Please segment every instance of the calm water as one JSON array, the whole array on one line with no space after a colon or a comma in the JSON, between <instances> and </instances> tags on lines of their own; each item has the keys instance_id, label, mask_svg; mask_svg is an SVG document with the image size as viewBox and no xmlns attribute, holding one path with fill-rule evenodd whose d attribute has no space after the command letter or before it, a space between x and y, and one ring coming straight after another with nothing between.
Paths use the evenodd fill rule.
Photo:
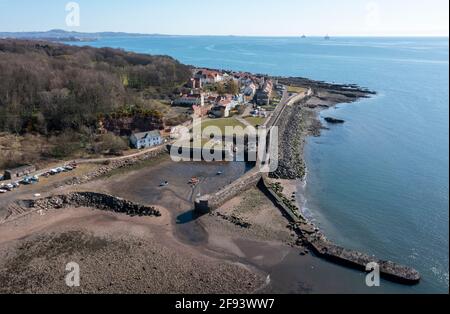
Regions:
<instances>
[{"instance_id":1,"label":"calm water","mask_svg":"<svg viewBox=\"0 0 450 314\"><path fill-rule=\"evenodd\" d=\"M98 47L118 47L138 52L154 54L168 54L188 64L272 74L300 76L340 83L357 83L380 93L374 98L349 105L342 105L322 115L332 115L347 121L344 126L334 126L321 137L310 139L306 151L309 174L306 192L308 201L305 210L319 223L330 238L342 244L413 266L423 274L424 280L418 287L405 288L405 292L448 292L449 274L449 176L449 51L448 38L340 38L327 41L315 38L175 37L147 37L103 39L89 44Z\"/></svg>"}]
</instances>

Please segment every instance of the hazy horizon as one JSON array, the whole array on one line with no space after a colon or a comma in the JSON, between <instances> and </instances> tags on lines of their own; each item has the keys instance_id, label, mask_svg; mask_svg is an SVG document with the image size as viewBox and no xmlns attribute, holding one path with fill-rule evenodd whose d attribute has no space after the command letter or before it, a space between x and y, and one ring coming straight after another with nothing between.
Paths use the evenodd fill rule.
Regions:
<instances>
[{"instance_id":1,"label":"hazy horizon","mask_svg":"<svg viewBox=\"0 0 450 314\"><path fill-rule=\"evenodd\" d=\"M449 34L445 35L417 35L413 34L409 35L398 35L394 34L390 35L376 35L372 34L350 35L343 34L337 35L332 35L328 33L321 35L310 35L301 33L296 35L267 35L263 34L259 35L249 35L243 34L237 35L229 34L231 35L220 34L216 35L212 34L176 34L154 33L139 33L120 31L121 30L113 31L108 30L96 31L91 31L83 32L69 29L65 29L53 28L54 29L40 30L9 31L4 31L0 29L0 33L44 33L52 31L62 31L70 33L90 34L109 33L121 33L133 35L152 36L194 37L258 37L291 38L300 37L303 35L310 38L321 38L328 35L331 37L340 38L361 38L365 37L370 38L449 38Z\"/></svg>"},{"instance_id":2,"label":"hazy horizon","mask_svg":"<svg viewBox=\"0 0 450 314\"><path fill-rule=\"evenodd\" d=\"M299 0L282 0L275 2L267 0L249 0L244 3L234 0L230 0L226 4L204 0L198 0L191 2L176 0L159 1L130 0L126 2L99 0L94 1L80 0L76 1L56 0L31 1L27 0L0 0L0 32L21 32L44 31L52 29L61 29L80 32L117 32L182 36L220 36L287 37L306 35L312 37L329 35L333 37L449 37L449 4L447 0L413 1L401 0L391 1L383 0L372 1L348 0L342 3L326 0L311 2Z\"/></svg>"}]
</instances>

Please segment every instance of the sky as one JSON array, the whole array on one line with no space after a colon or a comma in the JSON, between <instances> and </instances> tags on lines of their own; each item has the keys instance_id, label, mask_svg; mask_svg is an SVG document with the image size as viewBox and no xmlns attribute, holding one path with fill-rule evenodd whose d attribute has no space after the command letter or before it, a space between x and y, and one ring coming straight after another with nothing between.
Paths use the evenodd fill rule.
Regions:
<instances>
[{"instance_id":1,"label":"sky","mask_svg":"<svg viewBox=\"0 0 450 314\"><path fill-rule=\"evenodd\" d=\"M298 36L302 34L313 36L323 36L327 34L334 36L449 36L449 0L264 0L79 0L75 1L59 0L0 0L0 32L33 31L43 31L51 29L61 29L83 32L114 31L153 34L192 35L236 35L259 36Z\"/></svg>"}]
</instances>

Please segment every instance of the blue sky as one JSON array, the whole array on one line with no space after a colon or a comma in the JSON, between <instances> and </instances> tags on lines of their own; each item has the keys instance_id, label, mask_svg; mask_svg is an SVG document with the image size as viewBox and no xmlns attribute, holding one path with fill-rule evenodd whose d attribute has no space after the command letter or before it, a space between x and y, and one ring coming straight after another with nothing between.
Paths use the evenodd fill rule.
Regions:
<instances>
[{"instance_id":1,"label":"blue sky","mask_svg":"<svg viewBox=\"0 0 450 314\"><path fill-rule=\"evenodd\" d=\"M449 0L443 0L275 0L133 0L78 0L80 11L80 25L76 27L66 25L66 4L71 1L63 0L0 0L0 31L39 31L57 28L84 32L111 31L191 35L220 35L297 36L304 33L308 35L352 35L356 36L371 35L443 35L448 36L449 14Z\"/></svg>"}]
</instances>

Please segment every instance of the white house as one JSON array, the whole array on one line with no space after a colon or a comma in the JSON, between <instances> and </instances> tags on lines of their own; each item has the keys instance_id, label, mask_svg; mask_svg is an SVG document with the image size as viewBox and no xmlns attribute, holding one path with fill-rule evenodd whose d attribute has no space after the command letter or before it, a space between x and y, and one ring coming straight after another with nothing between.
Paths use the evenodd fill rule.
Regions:
<instances>
[{"instance_id":1,"label":"white house","mask_svg":"<svg viewBox=\"0 0 450 314\"><path fill-rule=\"evenodd\" d=\"M130 141L133 147L137 148L138 149L147 148L155 146L160 145L163 143L163 139L159 131L155 130L156 131L143 132L139 133L135 133L130 137Z\"/></svg>"}]
</instances>

